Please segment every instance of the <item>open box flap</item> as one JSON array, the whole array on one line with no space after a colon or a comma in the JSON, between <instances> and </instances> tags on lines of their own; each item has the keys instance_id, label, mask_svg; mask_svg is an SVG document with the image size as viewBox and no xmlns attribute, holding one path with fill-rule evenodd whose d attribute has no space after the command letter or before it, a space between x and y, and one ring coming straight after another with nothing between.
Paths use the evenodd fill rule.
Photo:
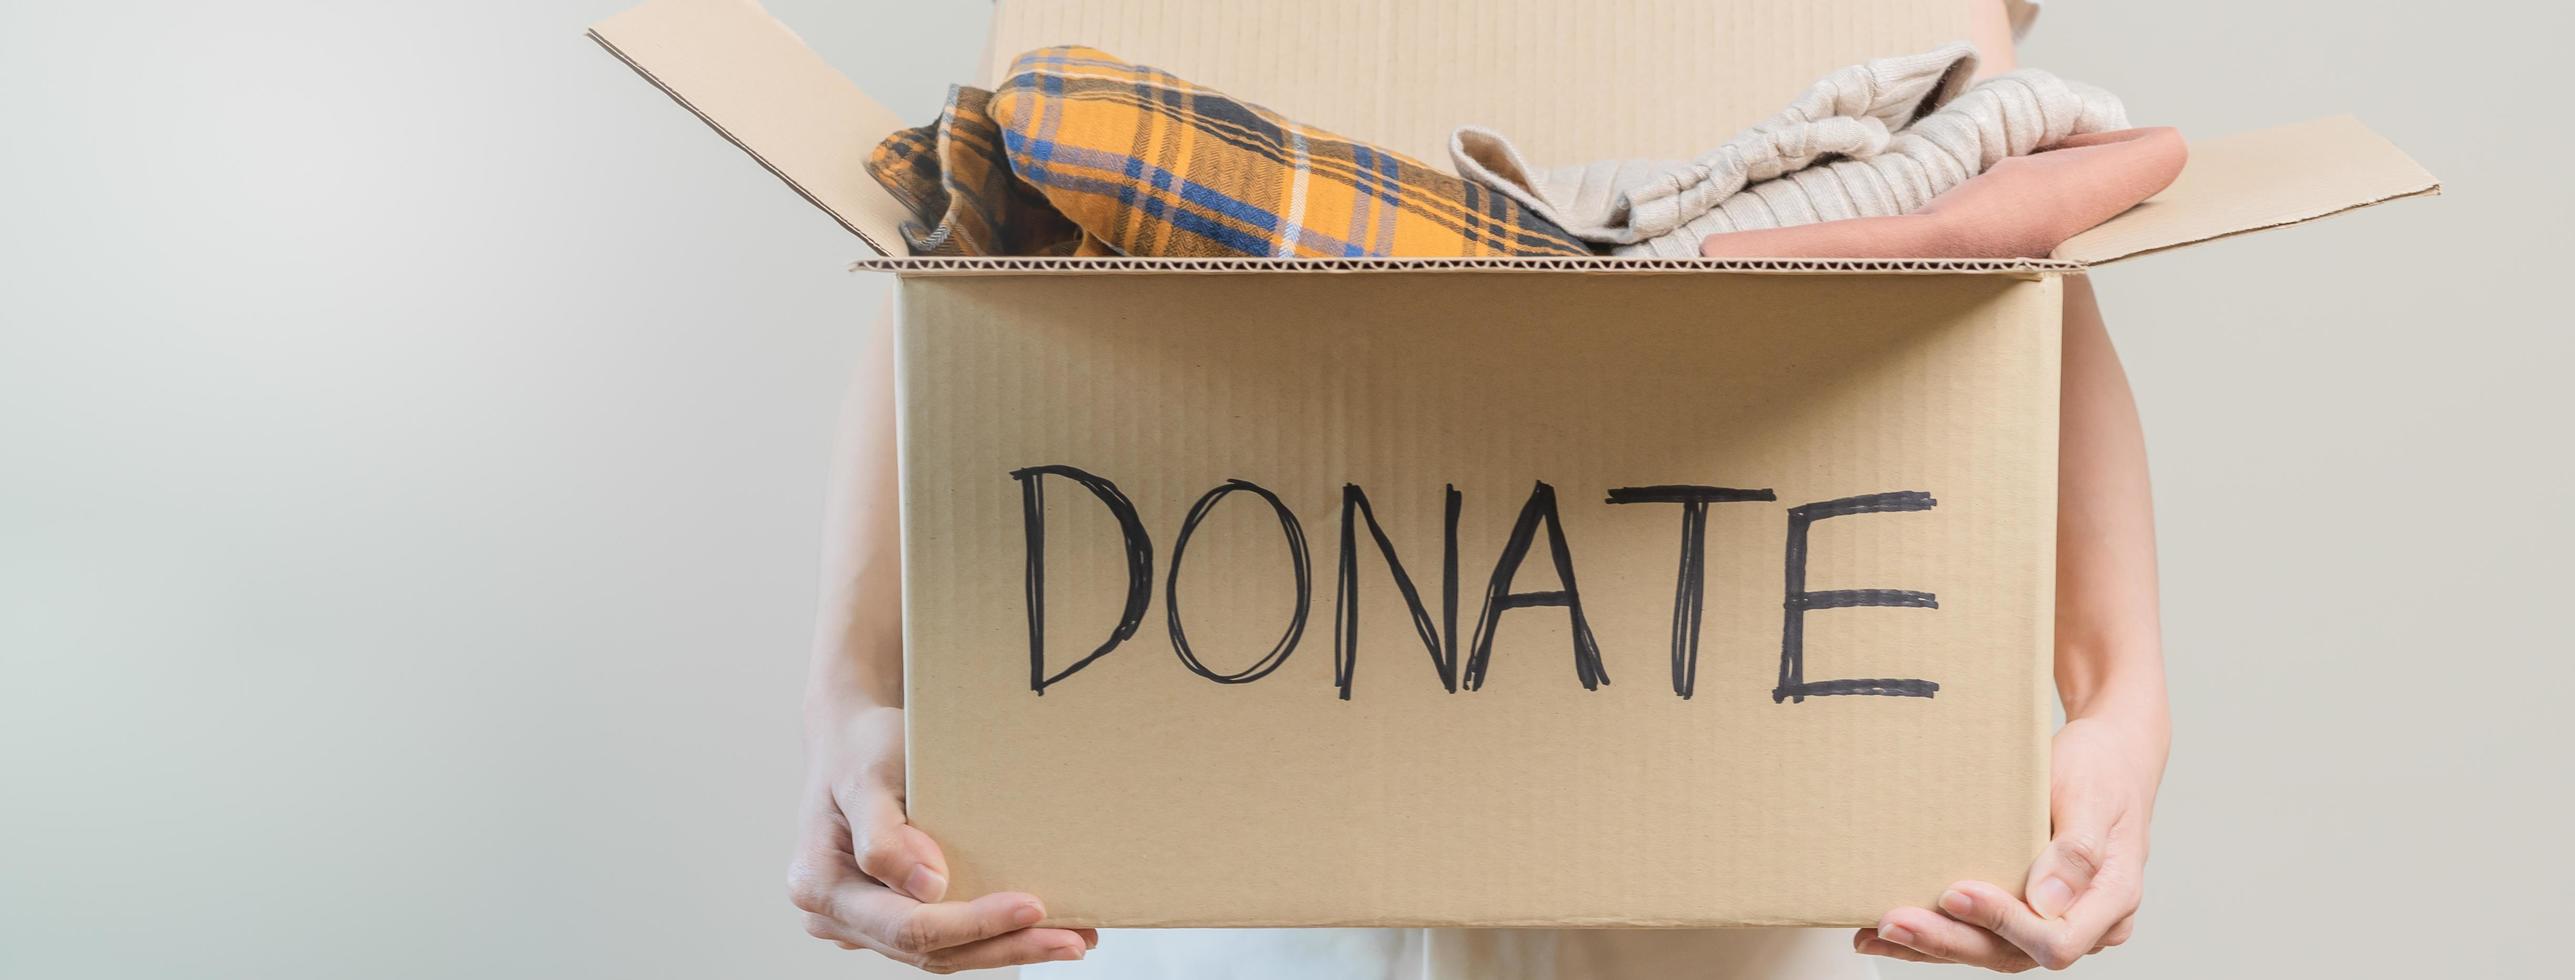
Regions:
<instances>
[{"instance_id":1,"label":"open box flap","mask_svg":"<svg viewBox=\"0 0 2575 980\"><path fill-rule=\"evenodd\" d=\"M1262 0L1207 4L1186 0L999 0L990 47L999 66L1009 50L1084 37L1115 52L1224 87L1260 93L1275 109L1440 162L1450 128L1465 121L1496 125L1540 160L1623 155L1684 156L1770 110L1813 76L1877 52L1929 47L1965 28L1955 5L1895 0L1824 0L1790 5L1744 0L1634 0L1577 18L1551 0L1426 0L1358 6ZM752 0L653 0L593 26L590 36L884 256L908 255L900 230L909 212L867 174L865 161L877 142L908 123L861 91ZM2439 189L2439 182L2396 147L2347 116L2195 143L2185 173L2158 197L2062 245L2053 258L2076 267L2282 225ZM1664 64L1672 80L1653 86L1620 86L1621 72L1537 72L1494 51L1532 51L1556 64ZM1886 271L1801 267L1793 271Z\"/></svg>"},{"instance_id":2,"label":"open box flap","mask_svg":"<svg viewBox=\"0 0 2575 980\"><path fill-rule=\"evenodd\" d=\"M2441 183L2398 148L2350 116L2338 116L2191 143L2189 164L2169 188L2135 208L2062 244L2054 257L2094 266L2136 255L2315 219L2395 199L2439 192Z\"/></svg>"},{"instance_id":3,"label":"open box flap","mask_svg":"<svg viewBox=\"0 0 2575 980\"><path fill-rule=\"evenodd\" d=\"M752 0L654 0L598 23L588 32L592 38L754 158L882 255L907 254L900 227L909 213L866 173L865 161L884 137L909 124L861 91Z\"/></svg>"}]
</instances>

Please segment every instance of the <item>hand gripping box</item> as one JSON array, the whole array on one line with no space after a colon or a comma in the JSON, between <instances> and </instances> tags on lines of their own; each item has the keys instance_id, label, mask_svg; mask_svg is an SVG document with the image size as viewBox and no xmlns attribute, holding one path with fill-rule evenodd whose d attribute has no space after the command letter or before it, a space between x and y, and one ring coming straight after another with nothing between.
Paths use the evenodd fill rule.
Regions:
<instances>
[{"instance_id":1,"label":"hand gripping box","mask_svg":"<svg viewBox=\"0 0 2575 980\"><path fill-rule=\"evenodd\" d=\"M1969 877L2016 888L2045 839L2062 280L2110 261L2437 191L2436 180L2357 121L2339 117L2199 142L2169 191L2039 260L1970 261L936 259L902 255L901 210L863 171L869 147L903 124L749 0L656 0L597 25L592 36L878 252L857 266L896 277L910 816L947 849L957 896L1014 888L1040 894L1061 926L1611 926L1856 925ZM985 63L1045 44L1087 43L1331 129L1441 162L1448 129L1475 122L1516 134L1535 160L1689 156L1760 117L1829 68L1965 37L1966 3L1911 0L1389 0L1001 0Z\"/></svg>"}]
</instances>

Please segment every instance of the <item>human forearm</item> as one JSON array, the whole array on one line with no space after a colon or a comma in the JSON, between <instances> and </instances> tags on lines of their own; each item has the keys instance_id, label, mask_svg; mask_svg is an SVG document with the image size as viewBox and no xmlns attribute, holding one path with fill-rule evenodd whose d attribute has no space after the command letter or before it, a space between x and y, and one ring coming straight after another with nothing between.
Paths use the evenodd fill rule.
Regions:
<instances>
[{"instance_id":1,"label":"human forearm","mask_svg":"<svg viewBox=\"0 0 2575 980\"><path fill-rule=\"evenodd\" d=\"M2143 433L2131 390L2086 277L2064 280L2054 675L2069 722L2053 737L2050 807L2051 841L2029 868L2019 895L1984 881L1954 883L1931 908L1895 908L1853 941L1865 953L1921 962L1966 964L2005 972L2062 967L2131 937L2139 903L2153 807L2170 741L2161 653L2152 507ZM2012 68L2008 21L2000 0L1973 0L1975 38L1988 74Z\"/></svg>"},{"instance_id":2,"label":"human forearm","mask_svg":"<svg viewBox=\"0 0 2575 980\"><path fill-rule=\"evenodd\" d=\"M865 339L841 414L838 461L827 506L819 611L805 702L810 723L836 724L856 710L902 706L900 566L891 329L890 318L880 318Z\"/></svg>"},{"instance_id":3,"label":"human forearm","mask_svg":"<svg viewBox=\"0 0 2575 980\"><path fill-rule=\"evenodd\" d=\"M2143 435L2133 395L2086 278L2067 280L2061 412L2055 671L2060 695L2070 719L2094 718L2135 729L2161 746L2167 735L2152 502Z\"/></svg>"},{"instance_id":4,"label":"human forearm","mask_svg":"<svg viewBox=\"0 0 2575 980\"><path fill-rule=\"evenodd\" d=\"M839 462L827 508L821 603L806 696L808 781L797 853L788 875L791 900L804 912L807 932L849 949L872 949L894 960L937 973L1079 959L1098 938L1095 931L1033 927L1047 913L1034 895L1007 891L946 902L948 867L935 841L907 822L903 741L900 571L891 317L881 317L865 338L841 417Z\"/></svg>"},{"instance_id":5,"label":"human forearm","mask_svg":"<svg viewBox=\"0 0 2575 980\"><path fill-rule=\"evenodd\" d=\"M1897 908L1854 939L1860 951L1903 959L1970 964L2013 973L2036 966L2059 968L2130 937L2141 894L2153 807L2170 744L2158 622L2152 510L2142 431L2131 394L2087 279L2066 279L2060 433L2056 677L2069 722L2053 737L2050 800L2051 842L2032 864L2019 894L1981 880L1957 882L1930 908Z\"/></svg>"}]
</instances>

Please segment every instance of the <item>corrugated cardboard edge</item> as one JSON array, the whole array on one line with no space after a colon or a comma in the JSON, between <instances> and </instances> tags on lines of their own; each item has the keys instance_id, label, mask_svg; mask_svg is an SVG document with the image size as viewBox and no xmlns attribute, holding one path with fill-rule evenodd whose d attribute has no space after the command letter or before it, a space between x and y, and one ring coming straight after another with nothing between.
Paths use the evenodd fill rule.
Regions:
<instances>
[{"instance_id":1,"label":"corrugated cardboard edge","mask_svg":"<svg viewBox=\"0 0 2575 980\"><path fill-rule=\"evenodd\" d=\"M1134 258L926 257L866 259L852 264L853 271L880 271L909 276L1142 273L1333 273L1462 271L1505 272L1832 274L1996 274L2028 277L2075 273L2123 259L2308 222L2387 202L2441 193L2441 182L2389 141L2347 114L2197 142L2183 174L2162 194L2066 243L2047 259L1664 259L1592 257L1298 259L1267 258Z\"/></svg>"},{"instance_id":2,"label":"corrugated cardboard edge","mask_svg":"<svg viewBox=\"0 0 2575 980\"><path fill-rule=\"evenodd\" d=\"M2342 115L2194 142L2184 171L2171 186L2148 201L2062 244L2053 257L2090 266L2318 219L2403 198L2439 194L2442 183L2401 150L2350 115Z\"/></svg>"},{"instance_id":3,"label":"corrugated cardboard edge","mask_svg":"<svg viewBox=\"0 0 2575 980\"><path fill-rule=\"evenodd\" d=\"M590 28L586 35L746 153L881 255L906 253L900 230L909 212L867 174L865 162L876 144L907 124L828 65L795 34L751 0L655 0L610 17Z\"/></svg>"},{"instance_id":4,"label":"corrugated cardboard edge","mask_svg":"<svg viewBox=\"0 0 2575 980\"><path fill-rule=\"evenodd\" d=\"M896 273L905 276L1202 273L1384 273L1459 272L1628 274L1643 273L1854 274L1959 274L2004 275L2027 279L2082 271L2083 264L2051 259L1756 259L1549 257L1291 259L1254 257L1162 258L911 257L863 259L852 264L851 271Z\"/></svg>"}]
</instances>

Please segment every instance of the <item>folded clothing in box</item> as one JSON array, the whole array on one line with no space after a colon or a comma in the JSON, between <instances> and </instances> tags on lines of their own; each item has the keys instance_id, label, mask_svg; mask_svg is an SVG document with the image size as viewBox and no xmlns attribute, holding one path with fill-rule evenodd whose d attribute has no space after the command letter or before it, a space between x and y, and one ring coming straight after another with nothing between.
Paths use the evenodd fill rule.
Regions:
<instances>
[{"instance_id":1,"label":"folded clothing in box","mask_svg":"<svg viewBox=\"0 0 2575 980\"><path fill-rule=\"evenodd\" d=\"M1682 257L1697 255L1701 238L1723 232L1905 214L2005 160L2054 147L2073 137L2127 128L2124 104L2105 91L2034 69L2017 70L1969 86L1978 59L1971 45L1955 43L1919 54L1879 58L1828 73L1781 111L1693 161L1611 160L1542 170L1529 164L1509 141L1491 130L1465 126L1452 138L1451 153L1462 174L1503 191L1583 237L1627 256Z\"/></svg>"},{"instance_id":2,"label":"folded clothing in box","mask_svg":"<svg viewBox=\"0 0 2575 980\"><path fill-rule=\"evenodd\" d=\"M1866 217L1712 235L1700 241L1700 255L1712 258L2003 258L2047 256L2069 239L2099 225L2164 190L2182 172L2188 148L2178 132L2165 126L2075 136L2051 150L2005 160L1910 213L1886 217Z\"/></svg>"},{"instance_id":3,"label":"folded clothing in box","mask_svg":"<svg viewBox=\"0 0 2575 980\"><path fill-rule=\"evenodd\" d=\"M903 233L916 253L933 255L1080 255L1339 257L1442 256L1576 256L1590 254L1586 245L1505 195L1447 174L1410 157L1295 122L1149 67L1133 65L1093 48L1066 46L1034 50L1015 59L1008 78L993 92L955 86L939 123L894 134L870 157L870 174L914 212Z\"/></svg>"},{"instance_id":4,"label":"folded clothing in box","mask_svg":"<svg viewBox=\"0 0 2575 980\"><path fill-rule=\"evenodd\" d=\"M1021 54L996 91L954 86L939 121L888 137L869 159L869 173L912 213L902 232L914 253L930 255L1354 257L1587 255L1596 247L1626 256L1698 255L1702 237L1733 231L1907 214L2003 161L2126 126L2125 108L2108 93L2037 70L2017 71L1970 86L1976 54L1960 42L1912 55L1876 59L1829 73L1775 115L1692 162L1625 160L1539 170L1501 135L1474 125L1457 130L1449 148L1462 180L1386 148L1345 138L1089 47L1057 46ZM2052 165L1983 188L2050 192L2050 182L2082 179L2082 170ZM1987 212L1953 208L1939 225L1949 231ZM1919 228L1870 226L1830 239L1847 252L1853 235ZM1977 235L1967 236L1982 245L2024 241L2027 235ZM2105 219L2162 187L2158 183L2094 219ZM1902 236L1908 249L1957 237ZM1795 237L1761 242L1773 249L1805 241ZM2049 247L2091 225L2056 233Z\"/></svg>"}]
</instances>

